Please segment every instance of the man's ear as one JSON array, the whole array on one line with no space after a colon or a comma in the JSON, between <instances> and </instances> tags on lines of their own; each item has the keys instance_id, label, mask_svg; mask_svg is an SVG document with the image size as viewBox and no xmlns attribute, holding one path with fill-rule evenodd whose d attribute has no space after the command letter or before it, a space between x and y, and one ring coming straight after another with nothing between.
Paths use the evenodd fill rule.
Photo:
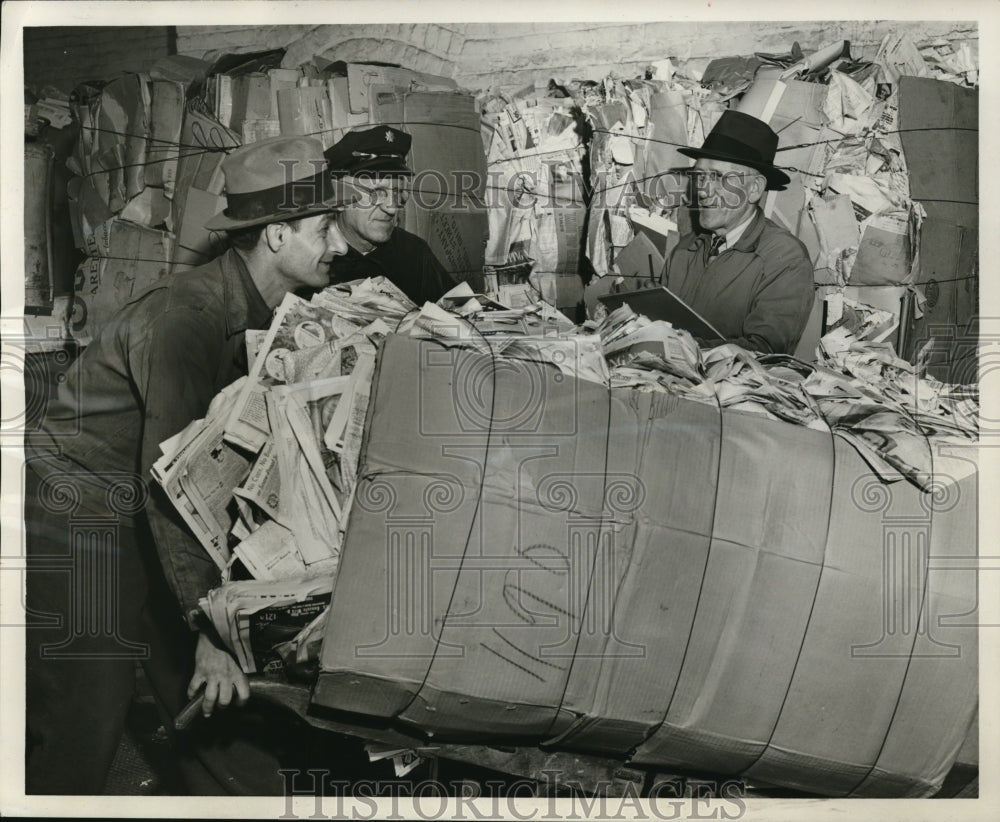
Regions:
<instances>
[{"instance_id":1,"label":"man's ear","mask_svg":"<svg viewBox=\"0 0 1000 822\"><path fill-rule=\"evenodd\" d=\"M271 251L276 253L284 244L290 227L286 223L278 222L266 224L264 231L264 239L268 247Z\"/></svg>"},{"instance_id":2,"label":"man's ear","mask_svg":"<svg viewBox=\"0 0 1000 822\"><path fill-rule=\"evenodd\" d=\"M757 174L752 179L747 191L748 198L751 203L755 204L759 202L765 194L767 182L764 176Z\"/></svg>"}]
</instances>

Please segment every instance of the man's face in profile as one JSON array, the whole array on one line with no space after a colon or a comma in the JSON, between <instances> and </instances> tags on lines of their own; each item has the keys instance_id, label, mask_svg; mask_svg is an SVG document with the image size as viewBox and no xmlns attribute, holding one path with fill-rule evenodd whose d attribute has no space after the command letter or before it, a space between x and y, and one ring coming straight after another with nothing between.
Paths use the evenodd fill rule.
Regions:
<instances>
[{"instance_id":1,"label":"man's face in profile","mask_svg":"<svg viewBox=\"0 0 1000 822\"><path fill-rule=\"evenodd\" d=\"M348 177L347 181L360 192L360 199L345 209L339 217L338 222L347 240L356 250L365 253L389 240L398 222L399 215L409 198L409 180L397 177Z\"/></svg>"}]
</instances>

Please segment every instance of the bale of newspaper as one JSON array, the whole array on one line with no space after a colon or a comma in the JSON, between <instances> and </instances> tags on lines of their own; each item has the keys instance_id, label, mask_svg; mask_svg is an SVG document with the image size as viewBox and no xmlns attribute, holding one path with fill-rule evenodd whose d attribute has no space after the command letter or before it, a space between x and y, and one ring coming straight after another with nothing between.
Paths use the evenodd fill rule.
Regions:
<instances>
[{"instance_id":1,"label":"bale of newspaper","mask_svg":"<svg viewBox=\"0 0 1000 822\"><path fill-rule=\"evenodd\" d=\"M289 295L268 330L248 339L251 375L220 394L205 418L167 443L154 471L192 529L222 569L224 582L202 605L247 672L280 670L303 676L319 661L314 703L388 720L443 739L531 741L627 758L637 764L723 773L825 795L925 795L937 789L956 755L976 708L976 633L967 617L976 607L975 576L961 562L976 554L977 394L924 376L878 339L883 317L862 312L823 338L815 366L725 345L700 350L688 332L636 314L626 304L599 321L576 327L547 304L504 310L461 285L437 303L416 307L384 280L330 287L307 302Z\"/></svg>"},{"instance_id":2,"label":"bale of newspaper","mask_svg":"<svg viewBox=\"0 0 1000 822\"><path fill-rule=\"evenodd\" d=\"M871 344L843 328L823 341L818 367L786 358L763 358L728 344L702 352L685 332L635 315L625 306L596 326L505 334L497 321L485 329L427 305L416 320L384 340L374 380L352 514L341 551L313 701L321 706L387 719L440 740L531 742L622 757L635 764L725 774L828 796L921 796L934 793L948 773L977 709L977 644L973 619L977 582L959 558L976 555L976 399L966 391L922 377L883 344Z\"/></svg>"}]
</instances>

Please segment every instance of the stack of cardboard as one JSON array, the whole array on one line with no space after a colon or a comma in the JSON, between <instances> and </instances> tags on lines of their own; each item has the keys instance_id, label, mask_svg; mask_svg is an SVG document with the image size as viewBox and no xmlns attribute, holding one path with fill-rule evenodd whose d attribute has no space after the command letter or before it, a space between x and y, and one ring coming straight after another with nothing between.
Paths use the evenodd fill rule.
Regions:
<instances>
[{"instance_id":1,"label":"stack of cardboard","mask_svg":"<svg viewBox=\"0 0 1000 822\"><path fill-rule=\"evenodd\" d=\"M78 271L73 327L80 341L87 342L114 309L164 273L204 264L224 250L224 236L204 230L204 223L225 206L221 159L234 147L276 135L312 135L329 147L348 130L382 123L401 128L414 136L409 160L421 190L404 209L402 226L424 238L451 275L480 289L488 220L482 204L486 190L486 168L473 96L460 92L453 80L396 67L315 60L298 67L282 66L283 49L247 55L224 55L211 64L188 58L170 57L156 65L149 76L128 73L108 83L74 107L83 130L72 170L79 175L70 187L75 239L90 257Z\"/></svg>"},{"instance_id":2,"label":"stack of cardboard","mask_svg":"<svg viewBox=\"0 0 1000 822\"><path fill-rule=\"evenodd\" d=\"M947 382L971 383L977 381L978 361L978 98L976 92L948 82L927 78L901 77L900 102L901 139L908 163L911 196L925 211L917 245L918 263L914 280L913 323L900 349L909 360L924 356L928 372Z\"/></svg>"},{"instance_id":3,"label":"stack of cardboard","mask_svg":"<svg viewBox=\"0 0 1000 822\"><path fill-rule=\"evenodd\" d=\"M123 74L88 96L78 95L73 111L82 128L76 154L66 163L77 176L69 182L70 211L75 245L89 256L78 268L71 328L78 341L86 343L114 311L168 271L173 251L174 235L169 224L178 154L178 140L185 90L180 82L137 74Z\"/></svg>"},{"instance_id":4,"label":"stack of cardboard","mask_svg":"<svg viewBox=\"0 0 1000 822\"><path fill-rule=\"evenodd\" d=\"M182 167L192 150L182 147L194 141L183 132L187 89L205 73L203 61L174 57L157 62L148 74L123 74L100 87L80 86L75 93L73 111L81 129L75 153L66 163L75 176L68 185L71 220L75 245L89 256L77 271L75 300L70 328L79 341L85 344L118 308L168 271L173 260L186 187L180 184Z\"/></svg>"},{"instance_id":5,"label":"stack of cardboard","mask_svg":"<svg viewBox=\"0 0 1000 822\"><path fill-rule=\"evenodd\" d=\"M723 106L732 107L768 122L780 137L776 163L787 170L792 181L783 192L770 192L763 203L765 214L800 238L809 251L815 269L816 303L796 355L811 361L821 335L845 320L839 307L844 299L896 317L882 335L912 361L923 353L930 372L950 383L969 370L969 353L954 363L947 350L976 335L969 323L976 307L977 154L975 140L977 104L975 61L969 48L936 45L920 50L906 37L889 35L872 61L854 61L845 41L805 56L795 46L789 54L715 60L705 66L664 62L654 66L655 81L607 81L585 93L580 104L595 128L590 150L595 195L590 207L587 248L596 273L624 275L613 282L594 282L587 302L610 290L632 289L657 278L677 234L691 224L676 187L659 185L659 196L672 195L666 204L642 189L652 175L687 167L690 161L676 155L641 172L639 144L670 152L679 144L699 145ZM657 98L671 102L675 116L662 128L643 128L655 116ZM637 90L645 92L645 107L639 105ZM930 241L922 240L922 229L932 232ZM686 112L687 132L680 128ZM619 191L619 197L598 196Z\"/></svg>"},{"instance_id":6,"label":"stack of cardboard","mask_svg":"<svg viewBox=\"0 0 1000 822\"><path fill-rule=\"evenodd\" d=\"M670 221L685 185L669 174L671 170L686 167L688 162L675 148L688 144L688 111L682 86L661 80L640 80L622 81L608 78L601 84L584 89L579 102L594 132L589 148L593 195L588 223L587 254L596 274L605 275L615 270L621 274L634 275L627 257L637 249L632 239L642 236L655 246L658 276L664 259L677 240L677 226ZM646 240L637 240L645 248Z\"/></svg>"},{"instance_id":7,"label":"stack of cardboard","mask_svg":"<svg viewBox=\"0 0 1000 822\"><path fill-rule=\"evenodd\" d=\"M851 61L845 51L829 63L829 71L799 79L796 68L760 68L737 108L769 122L779 135L778 164L787 168L792 179L785 191L768 194L764 213L799 237L809 250L816 274L816 305L797 355L810 360L819 336L845 321L839 307L845 299L871 310L888 312L896 319L881 334L912 362L931 338L949 340L932 354L927 372L947 382L958 382L963 366L951 364L944 349L976 333L968 325L976 306L977 153L976 148L977 92L967 86L976 80L967 54L962 62L929 48L926 59L907 37L886 36L873 62Z\"/></svg>"}]
</instances>

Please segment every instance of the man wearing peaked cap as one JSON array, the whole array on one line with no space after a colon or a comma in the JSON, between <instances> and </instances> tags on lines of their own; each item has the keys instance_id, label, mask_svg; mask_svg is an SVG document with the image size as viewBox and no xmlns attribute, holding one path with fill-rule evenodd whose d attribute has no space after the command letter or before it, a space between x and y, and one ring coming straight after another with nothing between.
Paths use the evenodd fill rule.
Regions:
<instances>
[{"instance_id":1,"label":"man wearing peaked cap","mask_svg":"<svg viewBox=\"0 0 1000 822\"><path fill-rule=\"evenodd\" d=\"M793 353L804 330L813 304L813 268L805 247L795 236L765 217L759 205L767 190L782 190L790 178L773 164L779 138L765 122L744 113L727 109L699 148L682 148L678 151L696 160L693 170L695 196L693 204L695 231L681 237L666 263L666 285L735 344L766 353Z\"/></svg>"},{"instance_id":2,"label":"man wearing peaked cap","mask_svg":"<svg viewBox=\"0 0 1000 822\"><path fill-rule=\"evenodd\" d=\"M242 738L240 712L217 709L248 698L248 682L234 659L198 616L198 599L219 582L218 569L150 477L151 464L160 456L159 444L206 414L213 396L246 372L245 331L265 328L286 291L327 285L330 261L348 250L332 216L346 202L339 183L328 178L321 142L308 137L269 139L234 150L221 163L226 185L226 208L205 226L227 233L232 247L222 256L193 270L168 275L125 305L86 348L37 429L26 438L26 527L29 556L65 555L73 518L115 516L116 542L80 547L79 567L99 568L115 562L118 583L98 606L117 615L109 635L89 636L81 658L42 655L62 641L75 604L64 575L28 572L28 607L39 613L61 615L63 626L35 627L27 630L27 793L99 794L120 739L135 684L133 650L148 646L143 667L166 715L176 715L195 691L205 686L204 713L214 715L194 730L192 742L199 756L181 759L192 793L279 793L283 787L272 752ZM109 511L113 488L125 485L134 499L148 503ZM49 504L58 488L76 499L71 513ZM100 582L76 580L77 587Z\"/></svg>"},{"instance_id":3,"label":"man wearing peaked cap","mask_svg":"<svg viewBox=\"0 0 1000 822\"><path fill-rule=\"evenodd\" d=\"M412 141L409 134L387 125L348 133L326 152L331 175L336 180L344 181L360 191L360 198L338 214L337 222L349 246L349 251L332 266L332 284L382 275L400 287L417 305L436 301L455 284L423 239L399 227L402 211L409 197L408 185L413 174L405 162Z\"/></svg>"}]
</instances>

